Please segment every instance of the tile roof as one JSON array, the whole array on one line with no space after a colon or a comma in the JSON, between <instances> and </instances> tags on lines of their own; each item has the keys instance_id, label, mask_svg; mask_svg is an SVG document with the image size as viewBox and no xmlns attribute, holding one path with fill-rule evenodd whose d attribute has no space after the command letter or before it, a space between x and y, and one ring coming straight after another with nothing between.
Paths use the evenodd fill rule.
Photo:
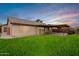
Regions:
<instances>
[{"instance_id":1,"label":"tile roof","mask_svg":"<svg viewBox=\"0 0 79 59\"><path fill-rule=\"evenodd\" d=\"M66 24L58 25L54 25L42 23L33 21L26 20L17 18L12 17L8 17L8 22L10 22L12 24L16 24L29 25L37 26L50 27L70 27L70 26Z\"/></svg>"},{"instance_id":2,"label":"tile roof","mask_svg":"<svg viewBox=\"0 0 79 59\"><path fill-rule=\"evenodd\" d=\"M47 24L43 23L32 21L22 19L11 17L9 17L8 20L10 23L22 24L29 25L45 25Z\"/></svg>"}]
</instances>

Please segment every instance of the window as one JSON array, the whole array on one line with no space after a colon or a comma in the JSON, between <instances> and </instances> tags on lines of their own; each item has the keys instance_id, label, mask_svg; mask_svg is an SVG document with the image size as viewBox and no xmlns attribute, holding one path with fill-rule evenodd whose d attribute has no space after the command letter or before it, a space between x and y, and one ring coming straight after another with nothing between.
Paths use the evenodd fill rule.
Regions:
<instances>
[{"instance_id":1,"label":"window","mask_svg":"<svg viewBox=\"0 0 79 59\"><path fill-rule=\"evenodd\" d=\"M7 27L4 27L4 32L7 32Z\"/></svg>"}]
</instances>

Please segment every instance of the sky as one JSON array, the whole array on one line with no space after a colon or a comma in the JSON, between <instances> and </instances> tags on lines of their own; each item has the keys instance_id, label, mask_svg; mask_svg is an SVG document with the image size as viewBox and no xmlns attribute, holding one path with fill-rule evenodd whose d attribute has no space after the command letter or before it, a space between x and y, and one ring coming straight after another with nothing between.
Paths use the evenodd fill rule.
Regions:
<instances>
[{"instance_id":1,"label":"sky","mask_svg":"<svg viewBox=\"0 0 79 59\"><path fill-rule=\"evenodd\" d=\"M77 3L48 3L50 4L46 3L0 3L0 23L5 24L7 20L7 18L11 16L12 17L14 17L27 20L35 21L37 19L41 19L44 23L51 24L67 24L71 26L79 26L79 4Z\"/></svg>"}]
</instances>

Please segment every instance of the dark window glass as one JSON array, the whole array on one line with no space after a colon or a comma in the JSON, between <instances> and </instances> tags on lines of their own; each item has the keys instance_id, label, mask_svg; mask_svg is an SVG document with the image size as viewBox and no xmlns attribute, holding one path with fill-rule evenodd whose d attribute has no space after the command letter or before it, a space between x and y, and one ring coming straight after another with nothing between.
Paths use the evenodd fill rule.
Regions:
<instances>
[{"instance_id":1,"label":"dark window glass","mask_svg":"<svg viewBox=\"0 0 79 59\"><path fill-rule=\"evenodd\" d=\"M4 32L7 32L7 28L5 26L4 28Z\"/></svg>"}]
</instances>

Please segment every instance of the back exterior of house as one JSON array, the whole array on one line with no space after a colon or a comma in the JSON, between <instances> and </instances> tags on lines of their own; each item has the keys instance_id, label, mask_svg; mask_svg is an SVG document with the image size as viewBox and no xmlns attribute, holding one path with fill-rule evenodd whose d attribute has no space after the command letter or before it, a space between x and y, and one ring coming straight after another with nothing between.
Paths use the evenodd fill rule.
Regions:
<instances>
[{"instance_id":1,"label":"back exterior of house","mask_svg":"<svg viewBox=\"0 0 79 59\"><path fill-rule=\"evenodd\" d=\"M51 33L53 28L56 27L54 28L59 28L59 26L45 25L47 24L43 23L32 21L25 20L11 17L9 17L7 21L7 24L1 26L1 35L4 36L13 36L14 37L23 36L36 35L45 34L46 32L50 32ZM66 27L68 28L67 25Z\"/></svg>"},{"instance_id":2,"label":"back exterior of house","mask_svg":"<svg viewBox=\"0 0 79 59\"><path fill-rule=\"evenodd\" d=\"M44 34L45 30L45 28L41 26L46 25L43 23L41 23L33 21L24 20L16 18L9 17L7 23L8 24L3 25L1 28L1 32L2 36L17 36L15 37L19 36L23 36L34 35Z\"/></svg>"}]
</instances>

